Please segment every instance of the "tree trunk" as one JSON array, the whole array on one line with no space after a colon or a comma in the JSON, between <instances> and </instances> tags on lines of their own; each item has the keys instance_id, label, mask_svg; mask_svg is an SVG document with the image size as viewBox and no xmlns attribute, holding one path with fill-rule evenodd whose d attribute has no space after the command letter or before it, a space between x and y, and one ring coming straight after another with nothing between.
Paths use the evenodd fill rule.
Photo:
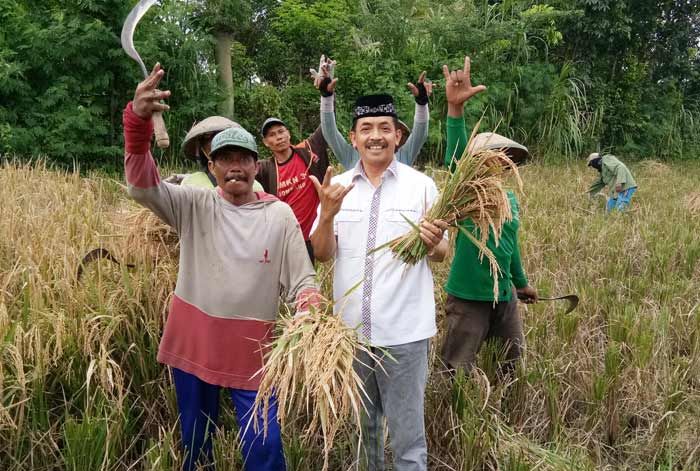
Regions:
<instances>
[{"instance_id":1,"label":"tree trunk","mask_svg":"<svg viewBox=\"0 0 700 471\"><path fill-rule=\"evenodd\" d=\"M218 73L219 83L224 92L222 100L219 107L220 114L225 117L232 119L234 118L234 94L231 59L231 52L232 36L229 32L215 32L216 45L215 48L215 53Z\"/></svg>"}]
</instances>

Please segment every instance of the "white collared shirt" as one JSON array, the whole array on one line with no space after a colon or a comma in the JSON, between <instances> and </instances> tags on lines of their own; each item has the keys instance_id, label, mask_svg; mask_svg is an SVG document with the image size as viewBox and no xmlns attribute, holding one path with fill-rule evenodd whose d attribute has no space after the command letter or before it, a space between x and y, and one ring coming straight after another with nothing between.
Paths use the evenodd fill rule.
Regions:
<instances>
[{"instance_id":1,"label":"white collared shirt","mask_svg":"<svg viewBox=\"0 0 700 471\"><path fill-rule=\"evenodd\" d=\"M354 181L355 187L345 196L340 210L334 219L334 232L337 238L333 291L336 313L340 314L347 325L358 329L361 338L377 346L399 345L431 337L436 333L434 289L433 277L426 258L413 266L405 264L393 256L388 247L372 253L367 252L413 230L403 216L417 223L437 198L438 190L432 179L408 166L394 160L384 174L381 184L375 189L364 173L360 161L353 169L333 178L332 182L347 186ZM311 233L317 228L320 206Z\"/></svg>"}]
</instances>

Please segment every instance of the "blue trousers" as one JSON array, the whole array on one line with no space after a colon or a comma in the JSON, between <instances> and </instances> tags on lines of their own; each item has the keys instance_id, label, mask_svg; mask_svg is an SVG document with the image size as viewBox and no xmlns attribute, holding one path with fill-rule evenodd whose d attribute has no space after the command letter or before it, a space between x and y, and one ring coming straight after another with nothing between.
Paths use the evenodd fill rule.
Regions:
<instances>
[{"instance_id":1,"label":"blue trousers","mask_svg":"<svg viewBox=\"0 0 700 471\"><path fill-rule=\"evenodd\" d=\"M636 186L619 193L617 197L608 199L606 208L607 212L611 212L615 210L622 212L629 206L631 199L633 195L636 191Z\"/></svg>"},{"instance_id":2,"label":"blue trousers","mask_svg":"<svg viewBox=\"0 0 700 471\"><path fill-rule=\"evenodd\" d=\"M195 471L198 465L206 465L213 463L212 437L215 432L219 409L219 395L221 387L204 382L192 374L173 368L173 373L180 416L182 443L185 453L185 464L182 470ZM262 417L258 417L259 432L255 433L251 411L258 391L229 389L240 428L244 466L245 471L285 471L286 467L280 429L277 419L277 403L271 401L267 420L269 433L264 437Z\"/></svg>"}]
</instances>

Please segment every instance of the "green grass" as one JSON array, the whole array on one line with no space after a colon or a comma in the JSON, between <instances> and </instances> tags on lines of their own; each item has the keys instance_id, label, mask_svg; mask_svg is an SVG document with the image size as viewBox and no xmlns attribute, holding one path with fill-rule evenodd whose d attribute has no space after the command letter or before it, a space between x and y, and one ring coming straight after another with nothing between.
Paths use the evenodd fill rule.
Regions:
<instances>
[{"instance_id":1,"label":"green grass","mask_svg":"<svg viewBox=\"0 0 700 471\"><path fill-rule=\"evenodd\" d=\"M581 165L533 165L523 169L521 250L531 282L544 295L578 293L581 305L567 316L556 302L521 307L528 341L523 364L514 385L492 383L494 367L487 352L482 352L478 371L451 384L435 371L431 374L425 398L431 470L501 469L505 470L564 469L692 470L700 467L700 384L700 215L686 203L688 194L697 194L700 165L644 163L631 166L640 187L629 214L604 215L601 201L592 205L582 193L595 175ZM181 461L174 390L167 370L155 358L177 262L164 253L156 262L144 247L125 245L127 229L114 214L121 209L134 207L114 180L50 171L39 165L0 167L0 392L0 469L177 469ZM284 432L291 470L320 469L322 440L305 447L297 438L307 418L299 417ZM240 469L235 423L226 398L215 454L221 469ZM100 244L137 266L133 271L99 261L88 268L81 283L74 278L79 258ZM354 460L354 426L349 425L337 439L331 458L331 469L347 469ZM443 284L449 264L435 266L437 283ZM436 289L441 326L444 291ZM442 328L431 349L434 361L441 342Z\"/></svg>"}]
</instances>

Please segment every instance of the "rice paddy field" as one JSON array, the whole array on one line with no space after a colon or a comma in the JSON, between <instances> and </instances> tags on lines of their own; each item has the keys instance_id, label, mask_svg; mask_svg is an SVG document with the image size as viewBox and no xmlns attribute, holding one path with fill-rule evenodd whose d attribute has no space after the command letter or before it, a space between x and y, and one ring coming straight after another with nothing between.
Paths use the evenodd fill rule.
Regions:
<instances>
[{"instance_id":1,"label":"rice paddy field","mask_svg":"<svg viewBox=\"0 0 700 471\"><path fill-rule=\"evenodd\" d=\"M563 304L553 302L521 307L528 341L523 363L512 383L495 381L493 354L498 347L485 347L476 372L451 382L436 371L442 332L433 341L433 364L426 396L426 416L431 470L700 470L700 191L700 164L647 161L629 165L640 187L627 214L604 215L602 198L591 202L583 193L596 175L582 163L553 165L534 164L523 168L521 251L531 282L542 295L579 294L579 308L565 316ZM175 397L168 370L156 362L156 353L177 268L173 234L159 228L128 199L121 181L98 175L83 178L79 174L51 171L41 164L3 163L0 171L0 470L174 470L181 464ZM285 424L285 447L290 470L319 470L323 462L323 440L301 441L301 432L312 418L300 414ZM241 470L235 419L227 404L214 448L219 470ZM351 469L355 458L355 425L341 424L331 453L329 470ZM81 257L98 246L135 267L100 260L87 265L79 280L76 275ZM445 294L441 288L450 263L434 266L440 325ZM327 268L321 267L318 276L328 289Z\"/></svg>"}]
</instances>

